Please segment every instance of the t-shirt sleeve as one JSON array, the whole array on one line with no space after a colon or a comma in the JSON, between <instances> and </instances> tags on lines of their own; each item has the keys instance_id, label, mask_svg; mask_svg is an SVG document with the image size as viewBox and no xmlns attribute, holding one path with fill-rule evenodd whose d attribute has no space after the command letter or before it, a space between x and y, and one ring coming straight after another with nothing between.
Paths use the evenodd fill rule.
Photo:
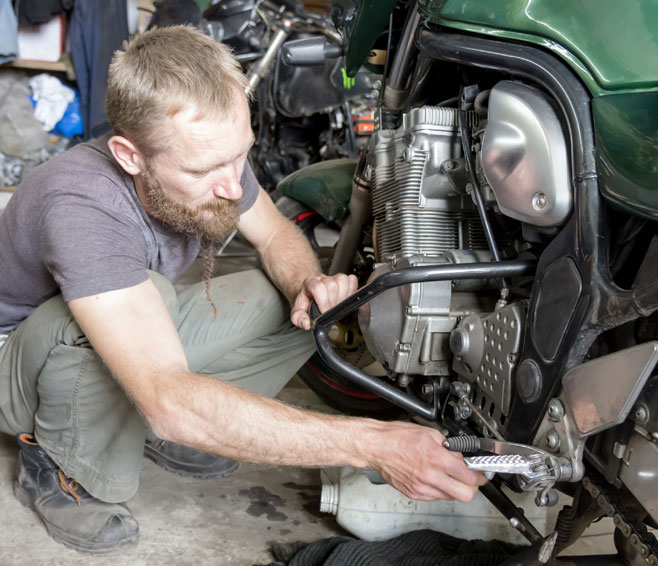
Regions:
<instances>
[{"instance_id":1,"label":"t-shirt sleeve","mask_svg":"<svg viewBox=\"0 0 658 566\"><path fill-rule=\"evenodd\" d=\"M69 201L52 205L42 219L39 238L45 265L61 290L63 298L66 301L133 286L143 282L149 277L146 268L146 243L138 227L126 216L111 213L98 203L78 197L76 202Z\"/></svg>"},{"instance_id":2,"label":"t-shirt sleeve","mask_svg":"<svg viewBox=\"0 0 658 566\"><path fill-rule=\"evenodd\" d=\"M247 159L240 181L243 192L239 207L240 214L244 213L252 207L258 197L259 189L259 185L257 180L248 160Z\"/></svg>"}]
</instances>

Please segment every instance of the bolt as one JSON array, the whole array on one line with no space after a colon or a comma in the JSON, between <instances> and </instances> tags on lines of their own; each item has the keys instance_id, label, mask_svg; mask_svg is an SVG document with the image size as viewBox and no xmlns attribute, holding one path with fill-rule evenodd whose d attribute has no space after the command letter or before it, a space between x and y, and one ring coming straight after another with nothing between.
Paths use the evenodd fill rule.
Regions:
<instances>
[{"instance_id":1,"label":"bolt","mask_svg":"<svg viewBox=\"0 0 658 566\"><path fill-rule=\"evenodd\" d=\"M560 445L560 438L558 434L555 430L551 430L547 435L545 439L546 446L552 451L555 452L559 449Z\"/></svg>"},{"instance_id":2,"label":"bolt","mask_svg":"<svg viewBox=\"0 0 658 566\"><path fill-rule=\"evenodd\" d=\"M565 411L563 406L559 399L553 399L549 402L548 411L548 415L550 420L554 422L559 422L564 417Z\"/></svg>"},{"instance_id":3,"label":"bolt","mask_svg":"<svg viewBox=\"0 0 658 566\"><path fill-rule=\"evenodd\" d=\"M373 84L373 88L376 89L380 89L382 85L381 81L379 80L378 80Z\"/></svg>"},{"instance_id":4,"label":"bolt","mask_svg":"<svg viewBox=\"0 0 658 566\"><path fill-rule=\"evenodd\" d=\"M398 378L398 385L403 388L405 388L409 385L412 380L411 376L407 374L400 374Z\"/></svg>"},{"instance_id":5,"label":"bolt","mask_svg":"<svg viewBox=\"0 0 658 566\"><path fill-rule=\"evenodd\" d=\"M547 196L543 193L539 192L534 195L532 199L532 205L535 210L539 211L544 209L548 201Z\"/></svg>"},{"instance_id":6,"label":"bolt","mask_svg":"<svg viewBox=\"0 0 658 566\"><path fill-rule=\"evenodd\" d=\"M412 162L412 161L414 157L415 151L413 147L409 146L410 147L405 148L403 155L404 160L409 163Z\"/></svg>"},{"instance_id":7,"label":"bolt","mask_svg":"<svg viewBox=\"0 0 658 566\"><path fill-rule=\"evenodd\" d=\"M546 495L543 493L540 494L538 493L535 498L535 502L536 506L541 507L545 507L547 503L548 499Z\"/></svg>"},{"instance_id":8,"label":"bolt","mask_svg":"<svg viewBox=\"0 0 658 566\"><path fill-rule=\"evenodd\" d=\"M422 391L423 395L433 395L434 391L434 384L432 383L424 383L422 387Z\"/></svg>"},{"instance_id":9,"label":"bolt","mask_svg":"<svg viewBox=\"0 0 658 566\"><path fill-rule=\"evenodd\" d=\"M455 169L456 165L456 163L455 162L451 160L446 160L448 161L444 162L444 169L447 170L451 170Z\"/></svg>"},{"instance_id":10,"label":"bolt","mask_svg":"<svg viewBox=\"0 0 658 566\"><path fill-rule=\"evenodd\" d=\"M637 406L635 413L635 420L637 424L643 425L647 423L649 419L650 414L648 408L642 403Z\"/></svg>"}]
</instances>

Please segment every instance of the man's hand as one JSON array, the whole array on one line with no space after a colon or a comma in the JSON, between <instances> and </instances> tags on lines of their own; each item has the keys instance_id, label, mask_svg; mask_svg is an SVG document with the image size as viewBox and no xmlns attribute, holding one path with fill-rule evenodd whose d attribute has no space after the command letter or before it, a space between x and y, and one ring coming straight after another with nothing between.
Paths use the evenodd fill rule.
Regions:
<instances>
[{"instance_id":1,"label":"man's hand","mask_svg":"<svg viewBox=\"0 0 658 566\"><path fill-rule=\"evenodd\" d=\"M338 274L333 276L317 275L305 279L293 303L290 319L295 326L308 330L311 328L311 321L309 312L312 301L317 303L320 312L324 312L356 292L358 284L356 276L352 275Z\"/></svg>"},{"instance_id":2,"label":"man's hand","mask_svg":"<svg viewBox=\"0 0 658 566\"><path fill-rule=\"evenodd\" d=\"M435 429L410 423L392 422L383 424L385 430L383 436L386 445L373 455L370 466L379 472L386 481L411 499L427 501L441 499L456 500L467 502L473 498L479 487L487 482L482 473L467 469L461 454L447 450L443 445L445 437Z\"/></svg>"}]
</instances>

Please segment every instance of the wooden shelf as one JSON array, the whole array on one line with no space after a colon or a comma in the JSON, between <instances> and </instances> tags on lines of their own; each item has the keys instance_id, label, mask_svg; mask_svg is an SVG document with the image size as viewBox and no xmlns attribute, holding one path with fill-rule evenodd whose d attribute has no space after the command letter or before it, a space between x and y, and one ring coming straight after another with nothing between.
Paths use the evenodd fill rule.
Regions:
<instances>
[{"instance_id":1,"label":"wooden shelf","mask_svg":"<svg viewBox=\"0 0 658 566\"><path fill-rule=\"evenodd\" d=\"M15 59L0 65L1 68L17 68L33 70L40 70L50 72L61 72L66 73L68 80L75 80L75 75L70 56L64 55L62 60L55 62L19 59Z\"/></svg>"}]
</instances>

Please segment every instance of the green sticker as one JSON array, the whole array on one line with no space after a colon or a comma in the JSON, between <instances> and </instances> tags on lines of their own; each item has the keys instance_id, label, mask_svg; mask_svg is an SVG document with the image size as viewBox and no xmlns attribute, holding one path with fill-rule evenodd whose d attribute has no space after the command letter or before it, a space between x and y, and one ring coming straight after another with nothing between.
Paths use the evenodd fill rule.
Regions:
<instances>
[{"instance_id":1,"label":"green sticker","mask_svg":"<svg viewBox=\"0 0 658 566\"><path fill-rule=\"evenodd\" d=\"M342 74L343 80L343 85L346 90L350 90L351 88L355 86L355 78L348 77L345 69L344 67L340 69Z\"/></svg>"}]
</instances>

